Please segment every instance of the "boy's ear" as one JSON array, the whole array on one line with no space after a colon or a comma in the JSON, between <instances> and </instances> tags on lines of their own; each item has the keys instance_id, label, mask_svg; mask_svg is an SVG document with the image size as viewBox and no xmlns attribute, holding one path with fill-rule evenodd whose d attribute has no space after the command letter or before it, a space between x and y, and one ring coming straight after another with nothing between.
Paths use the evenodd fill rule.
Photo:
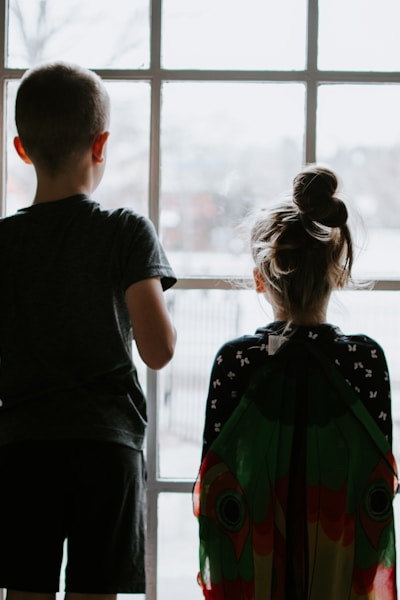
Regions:
<instances>
[{"instance_id":1,"label":"boy's ear","mask_svg":"<svg viewBox=\"0 0 400 600\"><path fill-rule=\"evenodd\" d=\"M32 162L26 153L24 149L21 141L18 135L14 139L14 146L18 154L23 161L27 164L32 164Z\"/></svg>"},{"instance_id":2,"label":"boy's ear","mask_svg":"<svg viewBox=\"0 0 400 600\"><path fill-rule=\"evenodd\" d=\"M253 270L253 275L255 283L257 293L265 293L266 291L265 283L259 270L256 266Z\"/></svg>"},{"instance_id":3,"label":"boy's ear","mask_svg":"<svg viewBox=\"0 0 400 600\"><path fill-rule=\"evenodd\" d=\"M107 141L109 136L109 131L104 131L106 132L99 133L96 137L93 143L92 148L92 157L96 163L103 163L105 156L105 145Z\"/></svg>"}]
</instances>

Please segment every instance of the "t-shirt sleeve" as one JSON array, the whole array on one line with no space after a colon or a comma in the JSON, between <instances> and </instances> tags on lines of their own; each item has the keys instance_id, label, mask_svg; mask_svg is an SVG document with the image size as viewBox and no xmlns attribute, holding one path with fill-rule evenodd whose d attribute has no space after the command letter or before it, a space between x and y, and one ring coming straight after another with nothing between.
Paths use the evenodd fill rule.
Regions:
<instances>
[{"instance_id":1,"label":"t-shirt sleeve","mask_svg":"<svg viewBox=\"0 0 400 600\"><path fill-rule=\"evenodd\" d=\"M129 211L124 211L123 216L123 228L121 238L121 259L122 282L125 290L131 285L142 280L153 277L160 277L161 283L163 290L167 290L175 284L177 279L155 230L153 223L147 217L133 213Z\"/></svg>"}]
</instances>

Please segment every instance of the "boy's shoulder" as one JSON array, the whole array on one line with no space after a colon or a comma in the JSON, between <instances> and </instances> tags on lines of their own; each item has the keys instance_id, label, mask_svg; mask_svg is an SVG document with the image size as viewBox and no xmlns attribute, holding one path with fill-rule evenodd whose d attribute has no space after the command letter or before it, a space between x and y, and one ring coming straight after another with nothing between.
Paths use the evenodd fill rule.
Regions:
<instances>
[{"instance_id":1,"label":"boy's shoulder","mask_svg":"<svg viewBox=\"0 0 400 600\"><path fill-rule=\"evenodd\" d=\"M88 219L102 223L112 222L119 223L122 227L126 225L130 227L144 227L148 229L153 229L151 221L145 216L130 208L124 207L109 208L103 206L98 202L83 194L63 198L52 201L28 205L19 209L15 213L0 218L0 227L17 226L22 223L33 222L39 223L59 219L69 219L76 217L80 220Z\"/></svg>"}]
</instances>

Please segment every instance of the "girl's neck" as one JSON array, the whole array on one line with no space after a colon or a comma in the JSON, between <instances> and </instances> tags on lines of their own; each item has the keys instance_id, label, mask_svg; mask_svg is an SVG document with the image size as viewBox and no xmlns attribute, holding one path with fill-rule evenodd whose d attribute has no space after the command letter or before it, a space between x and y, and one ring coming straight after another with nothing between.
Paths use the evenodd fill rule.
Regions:
<instances>
[{"instance_id":1,"label":"girl's neck","mask_svg":"<svg viewBox=\"0 0 400 600\"><path fill-rule=\"evenodd\" d=\"M286 311L282 310L278 309L274 310L274 314L275 320L280 321L289 322L294 325L301 326L315 326L320 325L326 323L326 311L322 311L318 313L308 314L310 313L291 315Z\"/></svg>"}]
</instances>

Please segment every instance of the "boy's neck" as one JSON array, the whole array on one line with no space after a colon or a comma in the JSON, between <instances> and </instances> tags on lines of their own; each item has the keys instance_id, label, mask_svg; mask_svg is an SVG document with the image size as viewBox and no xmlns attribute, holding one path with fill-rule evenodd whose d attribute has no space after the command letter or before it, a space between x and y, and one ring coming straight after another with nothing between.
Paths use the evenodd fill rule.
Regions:
<instances>
[{"instance_id":1,"label":"boy's neck","mask_svg":"<svg viewBox=\"0 0 400 600\"><path fill-rule=\"evenodd\" d=\"M65 170L55 174L50 174L39 169L36 169L37 183L36 192L33 200L33 204L49 202L80 194L84 194L90 196L98 184L98 179L90 168L74 168Z\"/></svg>"},{"instance_id":2,"label":"boy's neck","mask_svg":"<svg viewBox=\"0 0 400 600\"><path fill-rule=\"evenodd\" d=\"M51 202L59 200L65 198L81 194L90 195L85 187L64 187L52 186L44 188L38 185L34 198L32 203L35 204Z\"/></svg>"}]
</instances>

